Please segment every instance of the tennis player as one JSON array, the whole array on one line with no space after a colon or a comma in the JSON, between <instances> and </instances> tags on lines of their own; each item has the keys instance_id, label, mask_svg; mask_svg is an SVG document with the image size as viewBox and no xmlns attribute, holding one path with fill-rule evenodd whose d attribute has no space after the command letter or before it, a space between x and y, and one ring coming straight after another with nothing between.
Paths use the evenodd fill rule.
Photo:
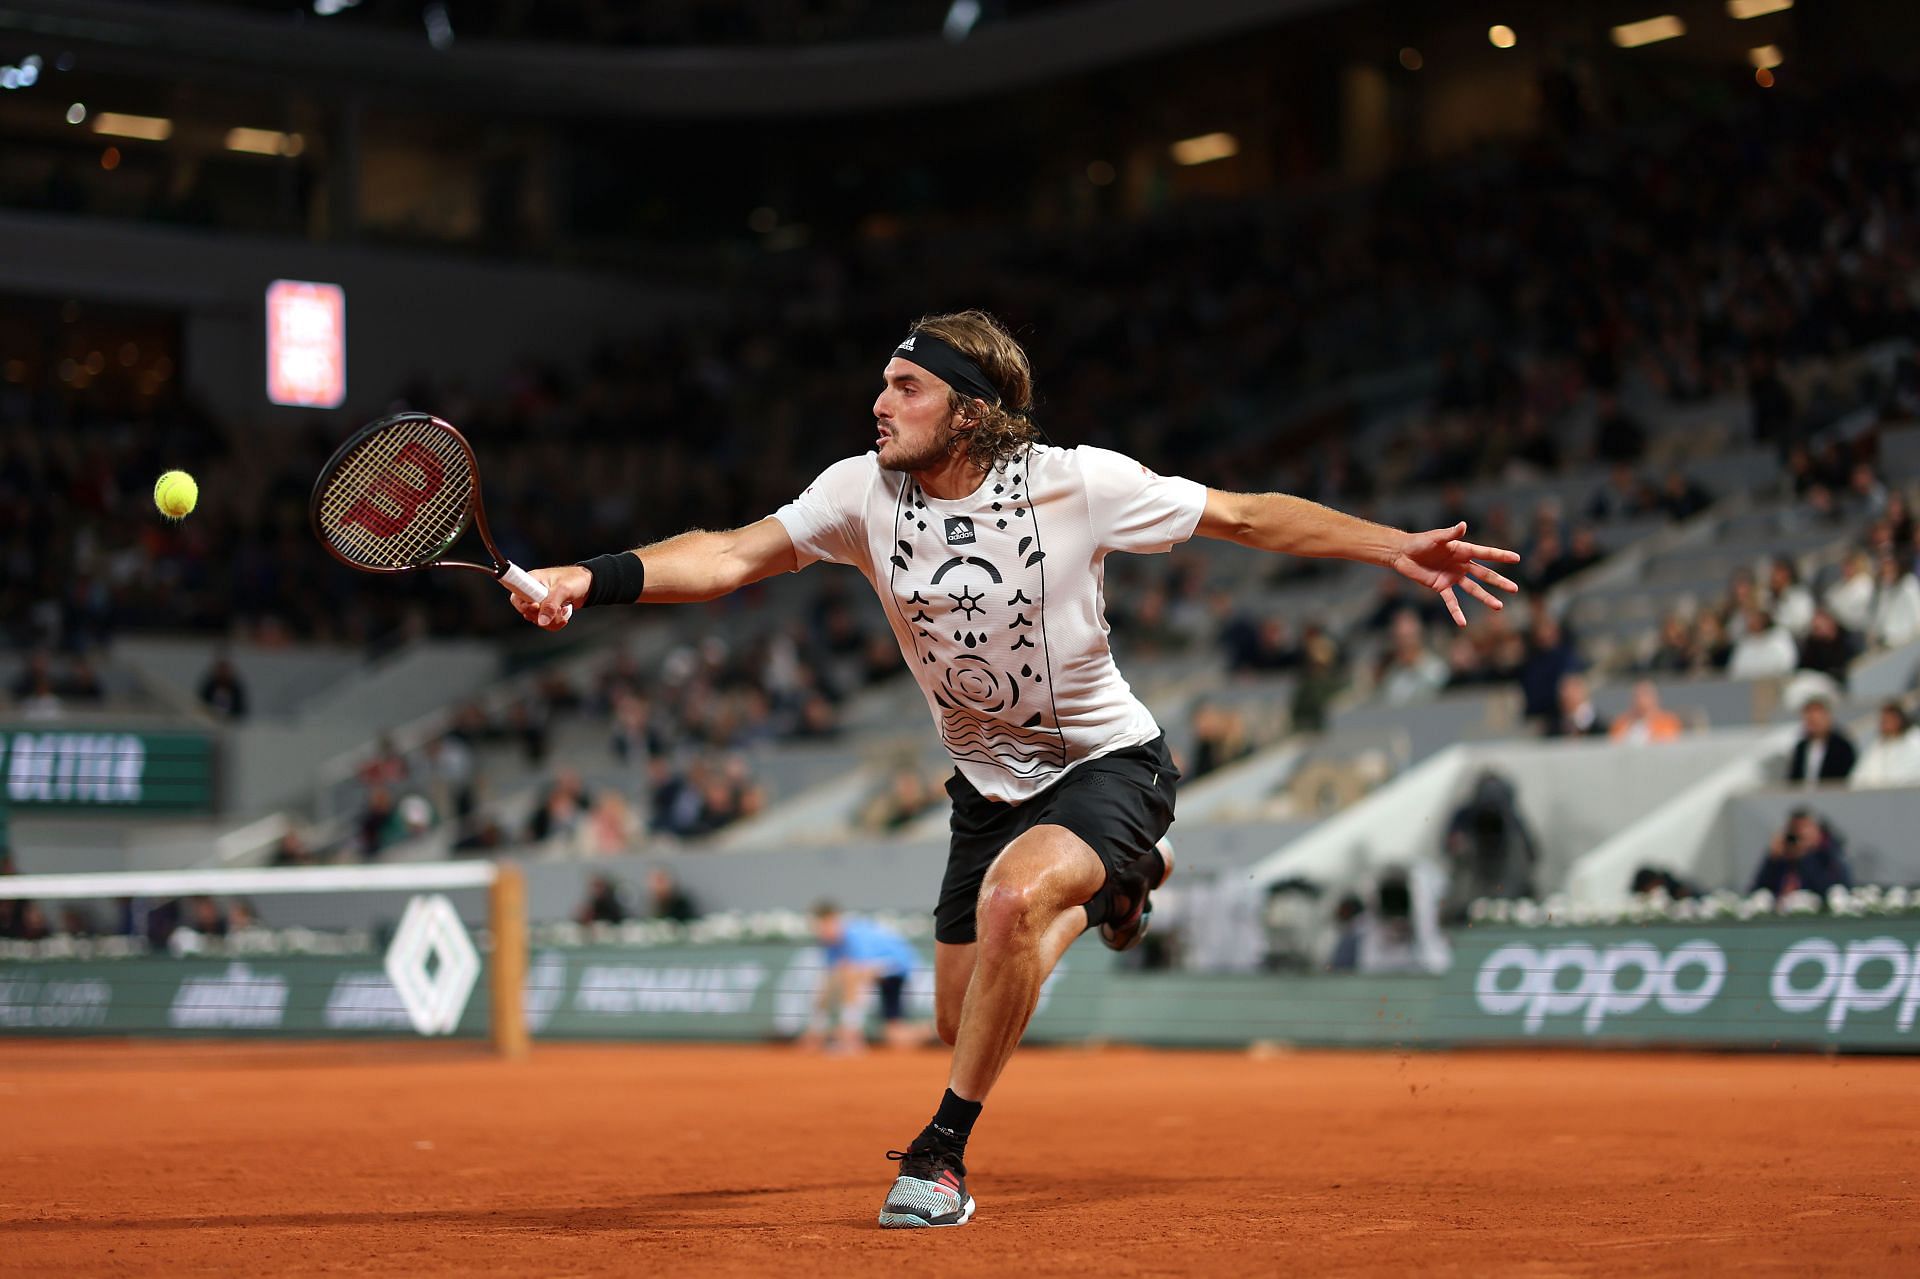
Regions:
<instances>
[{"instance_id":1,"label":"tennis player","mask_svg":"<svg viewBox=\"0 0 1920 1279\"><path fill-rule=\"evenodd\" d=\"M968 311L920 319L884 363L872 451L836 463L775 515L731 532L690 531L658 544L535 573L551 590L539 605L516 593L519 612L549 630L565 625L567 607L704 601L821 560L857 567L872 583L954 763L950 855L935 911L936 1030L953 1049L948 1087L931 1120L905 1151L878 1220L885 1227L962 1226L974 1213L963 1158L978 1115L1033 1015L1042 984L1072 941L1091 927L1115 950L1134 946L1145 929L1149 895L1173 870L1160 841L1174 819L1176 771L1161 730L1118 671L1109 649L1103 585L1109 553L1161 553L1197 534L1265 551L1375 563L1440 594L1455 623L1465 625L1458 591L1496 610L1515 584L1481 561L1517 563L1517 553L1464 542L1465 525L1414 534L1367 522L1289 495L1232 493L1156 473L1115 451L1043 444L1031 419L1032 379L1026 352L991 315Z\"/></svg>"}]
</instances>

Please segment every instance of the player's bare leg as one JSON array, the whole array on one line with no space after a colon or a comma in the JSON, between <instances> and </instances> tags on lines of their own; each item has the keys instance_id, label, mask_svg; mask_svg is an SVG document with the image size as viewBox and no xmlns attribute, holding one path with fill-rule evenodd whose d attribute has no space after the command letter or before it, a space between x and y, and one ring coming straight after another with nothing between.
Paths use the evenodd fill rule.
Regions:
<instances>
[{"instance_id":1,"label":"player's bare leg","mask_svg":"<svg viewBox=\"0 0 1920 1279\"><path fill-rule=\"evenodd\" d=\"M1037 1005L1041 987L1071 942L1086 928L1085 904L1099 892L1107 878L1104 864L1085 842L1062 827L1041 825L1020 836L995 860L984 881L977 914L978 937L974 970L965 995L949 1084L957 1096L983 1102L1017 1045Z\"/></svg>"},{"instance_id":2,"label":"player's bare leg","mask_svg":"<svg viewBox=\"0 0 1920 1279\"><path fill-rule=\"evenodd\" d=\"M984 881L977 911L977 941L971 946L949 946L936 953L936 996L942 1034L954 1029L955 1048L948 1091L934 1120L901 1157L902 1170L879 1217L883 1227L964 1225L975 1205L965 1189L963 1160L966 1136L985 1098L1018 1044L1037 1006L1041 987L1065 951L1087 926L1086 903L1100 891L1106 881L1106 867L1086 843L1060 826L1041 825L1016 838L993 863ZM956 1029L951 1020L951 992L964 974L966 982Z\"/></svg>"},{"instance_id":3,"label":"player's bare leg","mask_svg":"<svg viewBox=\"0 0 1920 1279\"><path fill-rule=\"evenodd\" d=\"M973 977L978 943L935 943L935 986L936 1030L940 1041L952 1047L957 1041L966 994ZM1046 950L1052 957L1049 970L1088 926L1084 905L1078 914L1070 910L1063 913L1048 932Z\"/></svg>"},{"instance_id":4,"label":"player's bare leg","mask_svg":"<svg viewBox=\"0 0 1920 1279\"><path fill-rule=\"evenodd\" d=\"M965 994L972 977L977 949L977 942L947 943L935 942L935 1028L940 1040L951 1047L957 1040Z\"/></svg>"}]
</instances>

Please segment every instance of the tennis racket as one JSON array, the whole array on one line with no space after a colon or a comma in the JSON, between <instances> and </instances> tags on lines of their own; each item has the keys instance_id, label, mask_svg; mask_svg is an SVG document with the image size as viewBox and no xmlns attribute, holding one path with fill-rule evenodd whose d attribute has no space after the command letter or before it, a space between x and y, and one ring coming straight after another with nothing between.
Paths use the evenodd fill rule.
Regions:
<instances>
[{"instance_id":1,"label":"tennis racket","mask_svg":"<svg viewBox=\"0 0 1920 1279\"><path fill-rule=\"evenodd\" d=\"M476 461L470 443L452 425L429 414L401 413L369 424L341 445L322 469L310 501L310 517L315 534L330 554L353 568L374 573L401 573L434 566L484 572L537 604L548 595L547 587L501 555L488 529ZM470 522L476 527L491 562L487 564L444 558Z\"/></svg>"}]
</instances>

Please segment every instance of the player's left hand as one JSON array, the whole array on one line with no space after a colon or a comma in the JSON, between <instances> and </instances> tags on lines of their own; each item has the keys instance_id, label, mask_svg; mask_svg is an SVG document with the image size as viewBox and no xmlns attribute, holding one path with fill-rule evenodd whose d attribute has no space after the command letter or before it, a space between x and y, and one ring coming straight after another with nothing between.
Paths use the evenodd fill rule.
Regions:
<instances>
[{"instance_id":1,"label":"player's left hand","mask_svg":"<svg viewBox=\"0 0 1920 1279\"><path fill-rule=\"evenodd\" d=\"M1456 625L1465 626L1465 616L1456 594L1456 588L1465 591L1493 610L1503 609L1504 602L1482 586L1482 582L1509 593L1517 592L1518 585L1478 560L1489 560L1501 563L1519 563L1520 554L1506 549L1479 545L1460 540L1467 530L1463 521L1452 527L1407 535L1404 544L1388 563L1394 570L1418 584L1439 593Z\"/></svg>"}]
</instances>

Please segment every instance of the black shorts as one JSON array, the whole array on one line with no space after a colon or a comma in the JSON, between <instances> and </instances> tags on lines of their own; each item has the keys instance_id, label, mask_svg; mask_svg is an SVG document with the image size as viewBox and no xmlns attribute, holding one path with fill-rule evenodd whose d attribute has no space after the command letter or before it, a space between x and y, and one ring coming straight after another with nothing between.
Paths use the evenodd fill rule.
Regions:
<instances>
[{"instance_id":1,"label":"black shorts","mask_svg":"<svg viewBox=\"0 0 1920 1279\"><path fill-rule=\"evenodd\" d=\"M907 977L906 973L880 977L877 984L882 1020L888 1023L898 1022L905 1017L904 994Z\"/></svg>"},{"instance_id":2,"label":"black shorts","mask_svg":"<svg viewBox=\"0 0 1920 1279\"><path fill-rule=\"evenodd\" d=\"M949 859L935 912L935 940L944 943L967 943L976 940L976 905L987 869L1009 843L1036 825L1061 825L1087 843L1107 867L1107 886L1087 905L1093 926L1105 921L1106 899L1116 880L1160 872L1155 846L1174 821L1174 792L1178 777L1163 735L1148 743L1082 762L1049 788L1018 806L987 799L957 769L945 787L953 802Z\"/></svg>"}]
</instances>

